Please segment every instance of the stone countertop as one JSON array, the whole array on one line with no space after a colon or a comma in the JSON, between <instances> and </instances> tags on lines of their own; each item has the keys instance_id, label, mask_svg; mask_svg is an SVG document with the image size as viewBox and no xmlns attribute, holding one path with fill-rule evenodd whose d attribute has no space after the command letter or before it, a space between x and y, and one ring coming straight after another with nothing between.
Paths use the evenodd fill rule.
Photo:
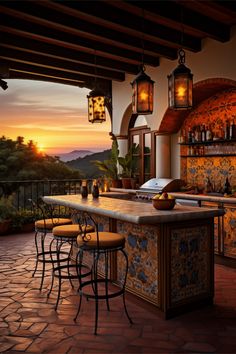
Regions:
<instances>
[{"instance_id":1,"label":"stone countertop","mask_svg":"<svg viewBox=\"0 0 236 354\"><path fill-rule=\"evenodd\" d=\"M236 198L234 197L226 197L218 195L195 194L194 194L183 192L168 192L172 195L177 199L195 200L198 201L205 201L223 203L232 204L236 204ZM125 189L111 188L111 192L117 193L117 195L120 194L130 194L128 195L136 194L137 190Z\"/></svg>"},{"instance_id":2,"label":"stone countertop","mask_svg":"<svg viewBox=\"0 0 236 354\"><path fill-rule=\"evenodd\" d=\"M123 200L115 198L110 198L100 197L94 200L90 194L87 198L82 198L81 195L63 195L59 196L43 196L44 202L66 206L83 211L86 211L90 213L94 213L116 219L139 224L153 224L164 223L188 220L207 218L223 215L224 211L223 209L211 208L202 208L179 205L175 205L174 209L170 210L156 210L152 205L152 203L144 203L136 201L127 200Z\"/></svg>"},{"instance_id":3,"label":"stone countertop","mask_svg":"<svg viewBox=\"0 0 236 354\"><path fill-rule=\"evenodd\" d=\"M171 194L177 199L183 199L190 200L203 201L214 202L228 204L236 204L236 198L234 197L215 196L213 195L195 194L184 193L180 192L173 192L169 193Z\"/></svg>"}]
</instances>

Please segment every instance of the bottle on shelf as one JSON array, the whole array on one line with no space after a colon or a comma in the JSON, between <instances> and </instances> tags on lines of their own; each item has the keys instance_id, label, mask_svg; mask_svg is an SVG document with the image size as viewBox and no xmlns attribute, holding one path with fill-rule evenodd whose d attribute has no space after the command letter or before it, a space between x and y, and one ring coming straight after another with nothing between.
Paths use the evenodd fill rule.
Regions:
<instances>
[{"instance_id":1,"label":"bottle on shelf","mask_svg":"<svg viewBox=\"0 0 236 354\"><path fill-rule=\"evenodd\" d=\"M187 136L188 139L188 143L192 143L192 131L190 127L188 129L188 138Z\"/></svg>"},{"instance_id":2,"label":"bottle on shelf","mask_svg":"<svg viewBox=\"0 0 236 354\"><path fill-rule=\"evenodd\" d=\"M197 126L194 133L195 141L197 142L201 142L201 133L200 128L201 127Z\"/></svg>"},{"instance_id":3,"label":"bottle on shelf","mask_svg":"<svg viewBox=\"0 0 236 354\"><path fill-rule=\"evenodd\" d=\"M234 120L231 120L229 128L229 139L235 139L236 137L236 125L234 124Z\"/></svg>"},{"instance_id":4,"label":"bottle on shelf","mask_svg":"<svg viewBox=\"0 0 236 354\"><path fill-rule=\"evenodd\" d=\"M230 126L228 121L227 119L225 124L224 131L224 139L227 140L229 139L230 131Z\"/></svg>"},{"instance_id":5,"label":"bottle on shelf","mask_svg":"<svg viewBox=\"0 0 236 354\"><path fill-rule=\"evenodd\" d=\"M212 132L209 125L208 127L207 125L206 130L206 141L211 141L212 139Z\"/></svg>"},{"instance_id":6,"label":"bottle on shelf","mask_svg":"<svg viewBox=\"0 0 236 354\"><path fill-rule=\"evenodd\" d=\"M227 195L231 193L231 186L229 182L228 177L226 177L226 179L223 190L223 193Z\"/></svg>"},{"instance_id":7,"label":"bottle on shelf","mask_svg":"<svg viewBox=\"0 0 236 354\"><path fill-rule=\"evenodd\" d=\"M204 142L206 141L206 131L204 123L201 128L201 141Z\"/></svg>"},{"instance_id":8,"label":"bottle on shelf","mask_svg":"<svg viewBox=\"0 0 236 354\"><path fill-rule=\"evenodd\" d=\"M181 145L181 143L185 143L186 141L186 136L185 131L183 128L180 133L180 135L178 139L178 141Z\"/></svg>"}]
</instances>

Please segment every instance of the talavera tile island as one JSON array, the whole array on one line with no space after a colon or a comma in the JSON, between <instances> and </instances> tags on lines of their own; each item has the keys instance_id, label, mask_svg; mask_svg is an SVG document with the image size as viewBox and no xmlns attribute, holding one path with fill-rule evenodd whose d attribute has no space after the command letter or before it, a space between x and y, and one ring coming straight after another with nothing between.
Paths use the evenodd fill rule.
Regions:
<instances>
[{"instance_id":1,"label":"talavera tile island","mask_svg":"<svg viewBox=\"0 0 236 354\"><path fill-rule=\"evenodd\" d=\"M188 309L195 308L200 305L212 304L214 293L214 243L213 239L214 227L214 217L223 216L224 210L215 208L202 208L180 205L176 205L173 210L157 210L149 203L113 198L100 197L94 200L89 194L88 198L83 198L79 195L64 195L60 196L44 196L44 202L66 206L71 208L79 213L84 211L92 214L99 226L99 230L118 232L124 234L126 238L126 249L129 260L129 270L127 282L127 290L146 301L155 305L161 312L165 318L170 318ZM113 269L114 280L119 279L122 268L122 263L119 257L114 260Z\"/></svg>"}]
</instances>

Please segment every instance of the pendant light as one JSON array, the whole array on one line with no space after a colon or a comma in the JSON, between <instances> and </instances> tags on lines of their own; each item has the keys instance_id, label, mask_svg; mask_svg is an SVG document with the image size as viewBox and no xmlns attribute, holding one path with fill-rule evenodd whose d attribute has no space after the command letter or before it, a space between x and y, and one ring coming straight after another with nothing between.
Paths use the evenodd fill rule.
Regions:
<instances>
[{"instance_id":1,"label":"pendant light","mask_svg":"<svg viewBox=\"0 0 236 354\"><path fill-rule=\"evenodd\" d=\"M192 99L193 79L193 75L190 69L185 66L185 52L182 48L178 50L179 61L178 59L179 66L168 76L168 96L169 108L177 110L190 109L192 108ZM183 20L183 9L181 6L181 22L182 26L181 39L181 48L183 45L183 37L184 33Z\"/></svg>"},{"instance_id":2,"label":"pendant light","mask_svg":"<svg viewBox=\"0 0 236 354\"><path fill-rule=\"evenodd\" d=\"M192 109L192 95L193 79L193 75L190 69L185 66L185 53L183 49L178 50L179 60L179 64L177 68L168 76L168 88L169 108L178 110L181 109Z\"/></svg>"},{"instance_id":3,"label":"pendant light","mask_svg":"<svg viewBox=\"0 0 236 354\"><path fill-rule=\"evenodd\" d=\"M101 123L105 121L106 121L105 102L106 97L102 90L101 90L97 87L96 68L96 51L95 53L95 86L93 90L91 91L87 97L88 101L88 121L92 123Z\"/></svg>"},{"instance_id":4,"label":"pendant light","mask_svg":"<svg viewBox=\"0 0 236 354\"><path fill-rule=\"evenodd\" d=\"M145 73L144 58L144 45L143 36L142 39L142 62L141 66L140 71L136 77L131 83L132 87L132 112L136 114L141 114L145 115L152 114L153 110L153 99L154 81ZM143 21L144 19L144 12L143 14Z\"/></svg>"}]
</instances>

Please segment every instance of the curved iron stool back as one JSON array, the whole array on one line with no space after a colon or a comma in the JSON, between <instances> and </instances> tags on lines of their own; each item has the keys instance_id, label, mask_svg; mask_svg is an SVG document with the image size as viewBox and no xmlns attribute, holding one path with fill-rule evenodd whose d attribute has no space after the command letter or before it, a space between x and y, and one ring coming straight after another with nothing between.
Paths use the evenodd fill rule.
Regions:
<instances>
[{"instance_id":1,"label":"curved iron stool back","mask_svg":"<svg viewBox=\"0 0 236 354\"><path fill-rule=\"evenodd\" d=\"M83 297L95 300L95 321L94 334L97 335L98 321L98 304L99 300L105 300L106 302L107 310L110 312L109 299L119 296L123 296L123 302L126 315L131 325L133 323L128 313L125 301L125 288L128 270L128 257L125 251L125 237L120 234L112 232L102 232L98 230L98 225L92 216L87 213L83 214L84 219L83 223L86 225L93 224L96 232L90 233L84 233L78 236L77 241L79 249L76 259L78 266L80 281L80 285L78 290L80 297L80 299L77 313L74 319L76 321L80 311ZM112 282L110 275L112 254L119 252L122 256L125 272L122 283L115 287L108 287ZM89 252L92 257L91 277L86 281L82 276L82 269L79 265L81 264L83 258L84 252ZM101 277L99 270L99 264L102 260L103 258L104 273Z\"/></svg>"},{"instance_id":2,"label":"curved iron stool back","mask_svg":"<svg viewBox=\"0 0 236 354\"><path fill-rule=\"evenodd\" d=\"M74 224L72 225L63 225L54 227L52 231L53 235L53 239L50 245L50 250L51 254L56 253L56 262L53 262L52 278L51 287L49 291L48 296L49 297L52 291L54 283L54 279L57 278L58 280L58 285L57 298L55 308L56 311L58 306L60 297L62 284L62 280L69 280L73 289L73 279L80 280L81 277L85 277L90 275L91 271L88 266L82 264L78 265L85 271L79 277L78 266L72 258L73 248L76 248L78 235L82 232L86 234L88 232L93 232L94 228L88 225L86 226L79 224ZM64 259L60 257L66 253L64 246L69 246L68 255L68 259L65 264Z\"/></svg>"},{"instance_id":3,"label":"curved iron stool back","mask_svg":"<svg viewBox=\"0 0 236 354\"><path fill-rule=\"evenodd\" d=\"M56 260L51 252L50 247L48 248L45 247L46 235L52 235L53 226L62 225L67 225L72 223L72 220L70 218L59 214L62 212L62 208L56 205L51 205L44 202L42 198L39 198L36 202L31 199L29 199L35 218L35 236L36 258L35 268L32 276L34 277L36 272L38 269L38 264L42 262L41 281L39 289L41 292L43 285L45 276L46 268L46 263L53 264ZM65 262L68 256L66 253Z\"/></svg>"}]
</instances>

